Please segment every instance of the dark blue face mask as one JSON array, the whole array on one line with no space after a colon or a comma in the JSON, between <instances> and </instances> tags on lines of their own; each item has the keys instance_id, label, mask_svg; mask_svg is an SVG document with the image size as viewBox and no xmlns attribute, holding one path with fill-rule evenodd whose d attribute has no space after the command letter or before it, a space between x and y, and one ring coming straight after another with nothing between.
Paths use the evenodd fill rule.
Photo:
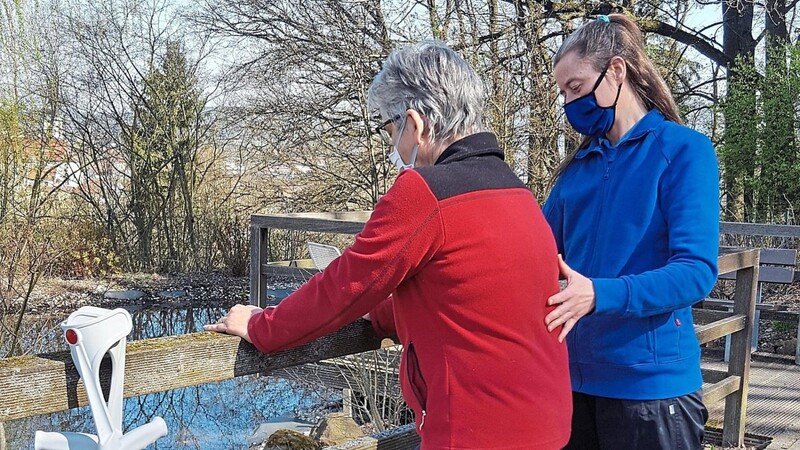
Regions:
<instances>
[{"instance_id":1,"label":"dark blue face mask","mask_svg":"<svg viewBox=\"0 0 800 450\"><path fill-rule=\"evenodd\" d=\"M615 109L621 90L621 83L618 87L618 91L613 104L607 107L602 107L598 105L595 92L602 81L607 71L608 65L601 73L590 93L571 101L564 105L565 113L569 122L576 131L584 135L592 137L599 137L604 135L612 128L615 118Z\"/></svg>"}]
</instances>

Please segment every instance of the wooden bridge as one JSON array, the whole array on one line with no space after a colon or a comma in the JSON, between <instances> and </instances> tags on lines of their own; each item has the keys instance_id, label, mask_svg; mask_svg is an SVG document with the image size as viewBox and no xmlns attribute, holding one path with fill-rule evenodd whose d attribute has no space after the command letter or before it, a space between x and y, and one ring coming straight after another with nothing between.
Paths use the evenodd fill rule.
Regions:
<instances>
[{"instance_id":1,"label":"wooden bridge","mask_svg":"<svg viewBox=\"0 0 800 450\"><path fill-rule=\"evenodd\" d=\"M124 395L130 397L218 381L251 374L268 374L307 363L378 349L387 344L376 335L368 322L362 320L349 325L333 334L298 348L268 355L257 352L253 346L235 337L213 333L200 333L130 342L127 350ZM697 311L696 316L696 331L700 342L708 342L731 333L733 342L730 363L704 369L704 399L708 405L723 404L721 438L726 444L738 445L745 440L745 422L751 373L750 345L755 307L755 296L759 267L759 250L738 250L719 255L720 272L736 272L733 311ZM0 359L0 422L75 408L87 404L86 395L68 352ZM252 221L253 247L251 286L251 299L255 304L266 300L266 279L275 267L267 261L269 227L353 234L359 231L368 213L331 215L256 216ZM411 449L419 442L412 426L406 426L375 438L366 438L350 449ZM103 373L101 377L107 385L110 373ZM282 268L277 271L302 270L291 268Z\"/></svg>"}]
</instances>

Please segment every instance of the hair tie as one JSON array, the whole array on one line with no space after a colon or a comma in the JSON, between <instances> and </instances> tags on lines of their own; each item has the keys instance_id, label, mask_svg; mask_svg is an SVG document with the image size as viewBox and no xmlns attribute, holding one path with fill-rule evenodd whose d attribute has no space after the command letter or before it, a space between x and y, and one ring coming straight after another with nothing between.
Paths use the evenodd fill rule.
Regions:
<instances>
[{"instance_id":1,"label":"hair tie","mask_svg":"<svg viewBox=\"0 0 800 450\"><path fill-rule=\"evenodd\" d=\"M610 23L610 20L608 15L598 15L597 18L597 20L607 23Z\"/></svg>"}]
</instances>

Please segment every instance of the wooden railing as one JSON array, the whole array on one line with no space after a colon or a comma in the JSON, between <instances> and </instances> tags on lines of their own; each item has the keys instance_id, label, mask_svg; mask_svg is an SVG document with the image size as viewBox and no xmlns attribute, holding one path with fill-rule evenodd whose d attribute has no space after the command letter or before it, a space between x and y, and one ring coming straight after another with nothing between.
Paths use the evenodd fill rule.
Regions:
<instances>
[{"instance_id":1,"label":"wooden railing","mask_svg":"<svg viewBox=\"0 0 800 450\"><path fill-rule=\"evenodd\" d=\"M727 335L732 335L732 354L727 371L704 370L704 402L709 405L724 399L726 403L723 427L723 442L738 445L743 442L750 360L749 345L753 333L756 290L759 266L759 250L749 249L722 249L718 260L719 274L735 273L736 281L733 310L729 312L695 310L696 331L699 342L704 344ZM270 229L282 229L349 234L359 233L369 216L368 212L347 213L314 213L253 216L251 222L252 249L259 249L259 257L251 260L251 283L250 300L252 304L265 306L267 278L272 274L283 274L303 271L308 269L275 266L268 264L266 257L269 253L267 237ZM773 230L769 232L784 232L784 229Z\"/></svg>"},{"instance_id":2,"label":"wooden railing","mask_svg":"<svg viewBox=\"0 0 800 450\"><path fill-rule=\"evenodd\" d=\"M262 307L266 306L267 296L266 292L267 280L270 274L303 273L305 269L270 265L269 233L271 229L294 230L310 232L322 232L354 235L361 231L371 212L366 210L355 212L329 213L307 213L260 215L252 215L251 223L250 303Z\"/></svg>"},{"instance_id":3,"label":"wooden railing","mask_svg":"<svg viewBox=\"0 0 800 450\"><path fill-rule=\"evenodd\" d=\"M762 248L761 261L762 268L759 280L771 286L789 285L800 280L800 271L796 270L797 263L796 258L797 253L800 248L800 226L796 225L764 224L731 222L720 222L720 232L726 244ZM754 340L753 347L757 348L759 318L774 321L778 321L797 327L795 336L794 353L794 363L800 366L800 313L795 311L787 311L787 305L778 303L763 304L759 303L761 295L757 294L757 312L755 318ZM790 340L782 352L790 355Z\"/></svg>"},{"instance_id":4,"label":"wooden railing","mask_svg":"<svg viewBox=\"0 0 800 450\"><path fill-rule=\"evenodd\" d=\"M261 354L251 345L235 337L213 333L201 333L131 342L128 346L126 355L124 395L130 397L223 380L256 373L268 373L303 364L380 348L382 342L368 322L360 320L330 335L298 348L269 355ZM704 311L698 314L696 332L701 342L706 342L733 332L733 353L727 371L705 371L704 401L711 403L724 399L726 403L723 431L725 444L737 445L743 442L750 360L749 343L752 332L755 290L758 266L758 250L749 250L719 255L720 272L737 272L733 312ZM75 408L87 404L86 395L68 352L0 359L0 422ZM406 427L402 432L390 434L386 441L366 439L363 446L347 448L366 449L370 448L395 449L412 448L418 442L412 427ZM266 262L253 258L259 266L253 275L256 292L263 291ZM334 223L327 231L339 232L343 227L357 233L355 224ZM103 372L101 379L108 385L110 374ZM253 233L263 237L262 229L255 225ZM266 222L273 228L277 222ZM264 243L256 239L258 247Z\"/></svg>"},{"instance_id":5,"label":"wooden railing","mask_svg":"<svg viewBox=\"0 0 800 450\"><path fill-rule=\"evenodd\" d=\"M263 374L298 365L381 348L382 340L374 332L370 323L361 319L330 335L298 348L268 355L258 352L253 346L237 337L207 332L129 342L126 352L124 396L131 397L219 381L252 374ZM0 422L70 409L89 404L85 392L68 351L46 354L0 359ZM107 391L111 373L101 371L101 379Z\"/></svg>"},{"instance_id":6,"label":"wooden railing","mask_svg":"<svg viewBox=\"0 0 800 450\"><path fill-rule=\"evenodd\" d=\"M703 377L707 383L703 389L704 404L712 404L725 399L725 408L723 426L723 446L740 446L744 441L745 424L751 355L750 348L754 324L755 302L759 265L759 249L751 249L721 254L718 259L719 274L736 272L733 312L694 310L695 330L701 345L727 335L731 335L731 353L727 371L704 370Z\"/></svg>"}]
</instances>

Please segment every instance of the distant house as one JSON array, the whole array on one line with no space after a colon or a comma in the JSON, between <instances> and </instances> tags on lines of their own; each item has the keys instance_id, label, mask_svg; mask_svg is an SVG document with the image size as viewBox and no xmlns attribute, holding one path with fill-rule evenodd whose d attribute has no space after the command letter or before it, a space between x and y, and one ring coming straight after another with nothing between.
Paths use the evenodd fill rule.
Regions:
<instances>
[{"instance_id":1,"label":"distant house","mask_svg":"<svg viewBox=\"0 0 800 450\"><path fill-rule=\"evenodd\" d=\"M123 189L125 178L129 176L128 166L117 150L107 149L92 155L82 154L62 137L55 135L48 140L33 138L22 138L22 150L24 169L24 183L31 187L38 179L41 186L71 194L93 195L99 191L102 183L106 190L119 191Z\"/></svg>"},{"instance_id":2,"label":"distant house","mask_svg":"<svg viewBox=\"0 0 800 450\"><path fill-rule=\"evenodd\" d=\"M75 160L70 158L68 144L63 140L54 137L48 140L33 138L23 138L21 142L24 170L24 181L26 185L33 186L38 180L41 186L60 189L68 192L78 189L81 181L80 164Z\"/></svg>"}]
</instances>

